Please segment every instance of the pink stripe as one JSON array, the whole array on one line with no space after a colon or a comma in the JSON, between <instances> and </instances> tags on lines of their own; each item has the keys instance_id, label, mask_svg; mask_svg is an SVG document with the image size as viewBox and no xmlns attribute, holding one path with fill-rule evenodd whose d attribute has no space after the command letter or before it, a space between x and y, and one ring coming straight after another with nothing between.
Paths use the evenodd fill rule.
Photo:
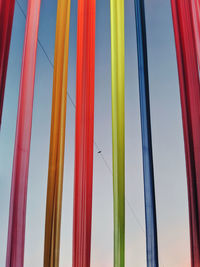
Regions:
<instances>
[{"instance_id":1,"label":"pink stripe","mask_svg":"<svg viewBox=\"0 0 200 267\"><path fill-rule=\"evenodd\" d=\"M24 45L22 66L20 88L18 108L16 133L14 157L13 165L12 182L10 205L7 251L6 267L22 267L24 260L24 250L25 228L26 207L27 193L27 187L29 163L30 145L31 135L32 119L33 99L34 91L35 69L36 60L37 42L39 21L40 5L41 0L29 0L27 14L25 36Z\"/></svg>"}]
</instances>

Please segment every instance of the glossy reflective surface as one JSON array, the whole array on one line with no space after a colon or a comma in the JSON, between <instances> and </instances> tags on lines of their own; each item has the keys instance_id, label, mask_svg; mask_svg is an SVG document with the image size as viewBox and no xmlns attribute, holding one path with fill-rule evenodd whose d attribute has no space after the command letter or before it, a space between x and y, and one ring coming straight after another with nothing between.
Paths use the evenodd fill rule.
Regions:
<instances>
[{"instance_id":1,"label":"glossy reflective surface","mask_svg":"<svg viewBox=\"0 0 200 267\"><path fill-rule=\"evenodd\" d=\"M92 204L93 171L93 147L94 125L94 92L95 58L95 30L96 8L96 0L78 0L78 7L77 44L77 55L76 78L76 122L75 145L75 164L74 187L74 209L73 232L73 248L72 263L73 267L90 267L91 241Z\"/></svg>"},{"instance_id":2,"label":"glossy reflective surface","mask_svg":"<svg viewBox=\"0 0 200 267\"><path fill-rule=\"evenodd\" d=\"M16 132L14 158L13 163L12 182L10 204L8 237L7 248L6 267L10 267L23 266L24 258L24 245L25 233L26 211L27 189L29 162L30 148L31 134L32 120L33 100L34 92L35 70L37 46L38 31L40 10L40 0L29 0L27 14L25 36L24 45L22 66L19 98L18 107Z\"/></svg>"},{"instance_id":3,"label":"glossy reflective surface","mask_svg":"<svg viewBox=\"0 0 200 267\"><path fill-rule=\"evenodd\" d=\"M125 116L124 100L125 88L124 74L125 70L125 59L124 24L124 0L110 0L111 28L111 54L112 98L112 132L113 154L113 186L114 208L114 267L123 267L125 263Z\"/></svg>"},{"instance_id":4,"label":"glossy reflective surface","mask_svg":"<svg viewBox=\"0 0 200 267\"><path fill-rule=\"evenodd\" d=\"M63 179L64 160L65 140L66 111L67 91L68 61L69 32L70 16L70 7L71 1L69 0L65 1L59 0L57 4L57 12L56 35L55 45L54 64L53 90L52 101L51 130L49 159L48 180L46 210L45 238L44 255L44 267L55 267L59 266L60 238L61 211L62 205Z\"/></svg>"},{"instance_id":5,"label":"glossy reflective surface","mask_svg":"<svg viewBox=\"0 0 200 267\"><path fill-rule=\"evenodd\" d=\"M182 0L171 0L176 46L177 57L179 76L180 90L182 110L182 115L184 132L185 152L187 173L188 189L189 207L190 229L191 251L191 261L192 267L200 267L200 188L199 184L200 178L200 137L199 139L200 131L200 87L197 54L195 43L195 39L192 18L192 1Z\"/></svg>"}]
</instances>

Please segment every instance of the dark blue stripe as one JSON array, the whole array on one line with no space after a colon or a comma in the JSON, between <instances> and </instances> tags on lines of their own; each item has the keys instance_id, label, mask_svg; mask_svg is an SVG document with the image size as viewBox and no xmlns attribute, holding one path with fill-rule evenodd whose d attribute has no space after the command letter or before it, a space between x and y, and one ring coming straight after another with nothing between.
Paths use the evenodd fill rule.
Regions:
<instances>
[{"instance_id":1,"label":"dark blue stripe","mask_svg":"<svg viewBox=\"0 0 200 267\"><path fill-rule=\"evenodd\" d=\"M135 13L136 21L137 39L138 61L139 88L140 96L140 110L141 120L142 142L143 162L144 184L145 210L146 232L146 241L147 263L147 267L158 267L158 252L157 233L156 210L155 198L154 179L153 160L152 149L151 126L150 111L149 88L148 70L147 47L146 35L145 16L144 0L135 0Z\"/></svg>"}]
</instances>

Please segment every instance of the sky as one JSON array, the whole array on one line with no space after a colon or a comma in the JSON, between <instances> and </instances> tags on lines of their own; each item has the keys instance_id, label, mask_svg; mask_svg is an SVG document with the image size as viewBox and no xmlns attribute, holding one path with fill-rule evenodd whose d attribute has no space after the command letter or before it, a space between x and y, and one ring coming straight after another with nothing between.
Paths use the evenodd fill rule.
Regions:
<instances>
[{"instance_id":1,"label":"sky","mask_svg":"<svg viewBox=\"0 0 200 267\"><path fill-rule=\"evenodd\" d=\"M158 230L159 256L160 267L188 267L190 263L189 230L187 191L182 122L175 48L170 4L170 0L145 0L148 50L152 131ZM28 187L24 267L43 266L44 233L50 130L53 73L53 69L46 56L53 62L56 24L56 0L42 0L39 30L39 39L46 53L38 45L37 54L32 132ZM110 33L110 7L109 0L96 0L96 7L95 101L95 126L94 139L102 154L98 154L98 149L94 147L92 243L91 254L91 267L109 267L113 265L113 218L112 161L111 96ZM143 181L138 79L136 38L134 10L134 0L125 0L125 123L126 199L126 267L146 267ZM25 18L22 11L26 14L27 0L17 0L15 10L6 85L2 127L0 134L0 210L1 214L0 225L0 266L5 266L10 193L19 87L25 26ZM61 267L70 267L72 260L73 194L74 164L75 116L74 106L68 97L67 105L66 140L63 193L60 262ZM68 92L75 103L76 87L76 46L77 24L77 0L71 0L71 7L68 84Z\"/></svg>"}]
</instances>

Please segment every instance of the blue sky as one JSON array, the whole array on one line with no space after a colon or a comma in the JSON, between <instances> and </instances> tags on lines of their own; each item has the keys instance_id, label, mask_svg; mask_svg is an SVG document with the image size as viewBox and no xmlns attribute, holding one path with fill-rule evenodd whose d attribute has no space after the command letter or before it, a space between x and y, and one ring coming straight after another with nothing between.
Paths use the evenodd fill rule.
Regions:
<instances>
[{"instance_id":1,"label":"blue sky","mask_svg":"<svg viewBox=\"0 0 200 267\"><path fill-rule=\"evenodd\" d=\"M189 236L186 176L179 90L174 40L170 4L170 0L145 0L146 12L150 87L153 147L158 227L160 266L181 267L189 266ZM113 215L112 186L111 99L110 44L110 6L108 0L97 0L96 35L95 94L95 142L102 151L101 156L94 147L94 177L92 243L91 267L111 267L113 262ZM134 5L132 0L125 0L125 67L126 135L126 267L134 266L141 267L146 266L145 249L143 185L139 106L136 39L135 30ZM28 190L25 253L25 267L43 266L43 254L44 231L50 128L53 70L40 46L38 46L35 85L35 90ZM2 127L0 134L0 209L1 213L0 226L0 265L4 266L5 262L9 205L12 167L20 76L25 24L25 18L16 3L13 27L6 87ZM61 240L60 266L71 267L72 249L72 227L74 160L75 110L68 97L67 108L66 143ZM57 0L42 0L39 31L39 38L49 58L53 63L56 20L56 10ZM77 0L72 0L71 9L68 85L68 92L75 102L76 76L76 48ZM27 0L18 0L26 14Z\"/></svg>"}]
</instances>

